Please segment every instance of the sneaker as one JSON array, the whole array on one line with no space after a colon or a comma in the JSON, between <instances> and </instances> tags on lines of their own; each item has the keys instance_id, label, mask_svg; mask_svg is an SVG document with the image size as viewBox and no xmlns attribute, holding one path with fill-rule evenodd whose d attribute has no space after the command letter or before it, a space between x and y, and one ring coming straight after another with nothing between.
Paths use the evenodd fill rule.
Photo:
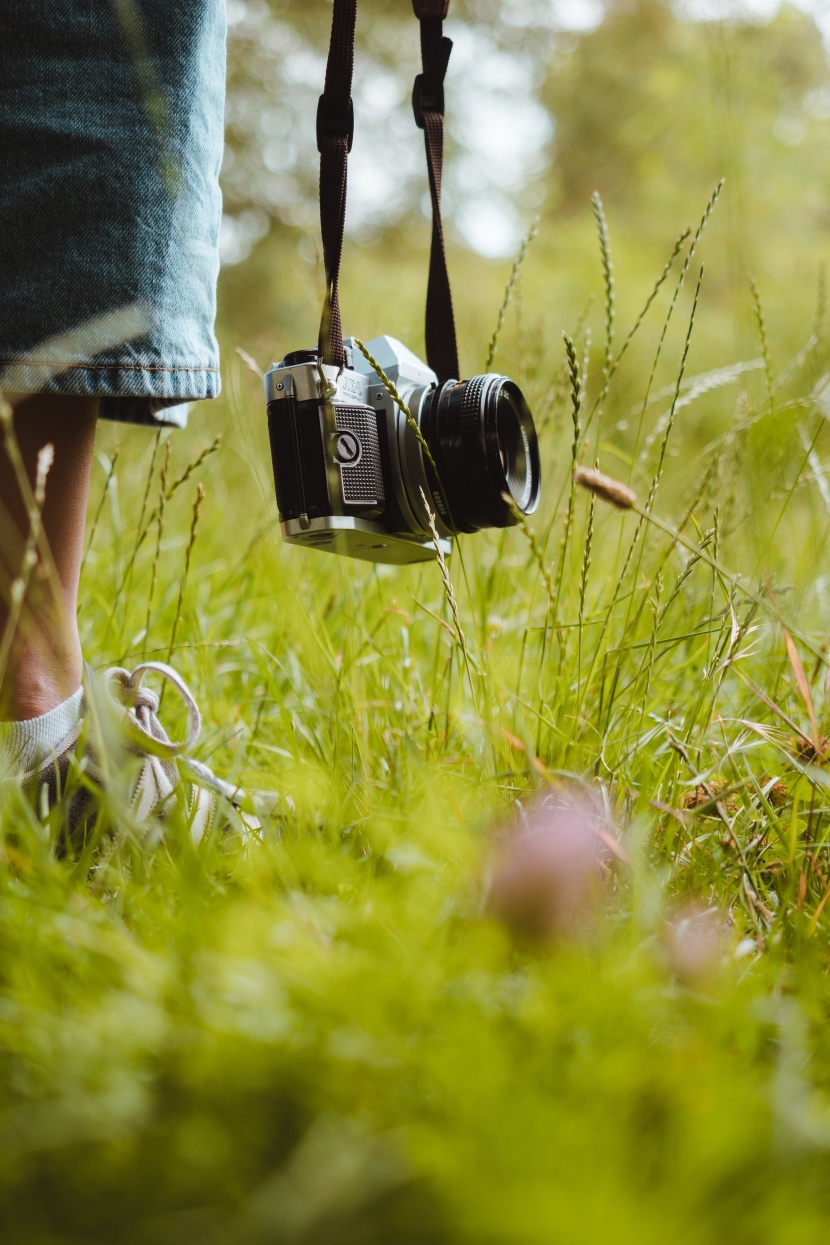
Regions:
<instances>
[{"instance_id":1,"label":"sneaker","mask_svg":"<svg viewBox=\"0 0 830 1245\"><path fill-rule=\"evenodd\" d=\"M24 789L37 795L40 807L54 805L64 788L79 742L84 741L81 765L91 781L73 795L69 815L70 833L95 812L95 788L108 792L119 789L130 822L137 827L168 819L177 808L189 828L193 843L199 843L214 825L256 834L261 830L260 816L270 816L291 802L273 793L248 794L214 774L208 766L185 755L197 742L201 729L201 715L194 697L182 677L166 663L151 661L140 663L132 673L119 666L110 667L100 679L86 668L82 719L46 762L23 776ZM147 674L156 674L176 688L187 710L188 728L184 741L172 742L158 718L160 696L142 682Z\"/></svg>"}]
</instances>

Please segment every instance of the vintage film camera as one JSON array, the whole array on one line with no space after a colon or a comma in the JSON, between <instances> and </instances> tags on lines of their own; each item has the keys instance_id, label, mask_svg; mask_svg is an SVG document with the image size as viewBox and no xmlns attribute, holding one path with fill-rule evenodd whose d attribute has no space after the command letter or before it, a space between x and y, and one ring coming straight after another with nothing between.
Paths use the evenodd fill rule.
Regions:
<instances>
[{"instance_id":1,"label":"vintage film camera","mask_svg":"<svg viewBox=\"0 0 830 1245\"><path fill-rule=\"evenodd\" d=\"M409 408L409 421L352 340L345 340L347 366L343 370L322 363L317 349L292 352L268 371L265 381L268 421L281 529L285 541L372 561L402 564L435 558L435 548L424 500L425 496L445 553L453 534L515 524L517 511L530 514L539 502L540 464L536 433L530 411L518 386L506 376L487 374L439 384L435 372L392 337L378 337L366 346Z\"/></svg>"}]
</instances>

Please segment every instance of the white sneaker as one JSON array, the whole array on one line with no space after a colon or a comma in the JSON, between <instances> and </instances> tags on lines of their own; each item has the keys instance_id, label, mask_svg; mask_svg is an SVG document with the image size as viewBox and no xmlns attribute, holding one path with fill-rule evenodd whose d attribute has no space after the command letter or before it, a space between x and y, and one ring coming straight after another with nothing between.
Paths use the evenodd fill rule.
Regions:
<instances>
[{"instance_id":1,"label":"white sneaker","mask_svg":"<svg viewBox=\"0 0 830 1245\"><path fill-rule=\"evenodd\" d=\"M153 819L165 821L177 806L188 825L193 842L198 844L215 824L256 834L261 828L260 816L271 816L281 807L290 809L291 801L274 793L248 794L215 775L208 766L185 755L196 744L201 730L201 715L192 693L180 675L166 663L150 661L139 664L132 673L114 665L99 680L87 666L81 722L43 764L22 777L25 788L43 793L46 804L54 803L64 787L74 749L85 730L85 767L94 784L106 791L128 770L130 787L125 794L131 821L139 826ZM147 674L159 675L175 687L186 707L189 725L185 740L172 742L158 718L159 696L142 682ZM90 813L93 800L89 792L82 791L80 803L69 814L74 824ZM129 757L140 759L137 773L129 764Z\"/></svg>"}]
</instances>

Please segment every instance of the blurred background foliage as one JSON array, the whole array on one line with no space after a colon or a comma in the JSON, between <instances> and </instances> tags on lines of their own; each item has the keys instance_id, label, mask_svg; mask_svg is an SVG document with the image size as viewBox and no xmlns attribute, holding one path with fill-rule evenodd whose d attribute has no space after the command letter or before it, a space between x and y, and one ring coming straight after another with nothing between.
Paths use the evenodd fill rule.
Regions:
<instances>
[{"instance_id":1,"label":"blurred background foliage","mask_svg":"<svg viewBox=\"0 0 830 1245\"><path fill-rule=\"evenodd\" d=\"M707 313L699 363L715 367L758 352L747 275L753 274L764 300L770 335L781 351L794 351L807 333L830 224L830 65L819 27L805 4L755 5L613 0L592 4L552 0L453 0L447 28L455 43L447 85L448 161L444 190L464 369L479 369L512 255L537 215L541 232L525 275L526 301L538 337L560 351L560 330L577 326L598 265L589 196L599 190L609 219L622 318L635 316L681 229L695 223L714 184L724 176L725 192L707 238ZM262 361L316 335L322 284L317 237L315 106L323 79L331 10L330 0L230 0L229 84L221 320L227 345L243 343ZM404 0L360 0L355 85L357 131L350 167L349 234L343 277L346 327L364 337L392 331L419 350L429 228L422 144L408 105L412 81L419 68L418 25Z\"/></svg>"}]
</instances>

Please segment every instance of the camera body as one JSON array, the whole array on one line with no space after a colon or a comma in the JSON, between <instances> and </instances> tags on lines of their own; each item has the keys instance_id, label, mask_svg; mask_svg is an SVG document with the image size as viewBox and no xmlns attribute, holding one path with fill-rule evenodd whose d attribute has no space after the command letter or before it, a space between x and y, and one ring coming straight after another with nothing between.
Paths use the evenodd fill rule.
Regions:
<instances>
[{"instance_id":1,"label":"camera body","mask_svg":"<svg viewBox=\"0 0 830 1245\"><path fill-rule=\"evenodd\" d=\"M342 371L320 362L317 351L296 351L271 368L265 378L267 413L281 529L285 541L377 562L407 563L435 558L435 549L422 503L414 514L400 473L400 459L409 452L428 497L433 494L421 465L408 442L417 440L391 395L351 340L345 339L348 366ZM438 383L434 373L401 344L384 336L366 345L407 403L417 409L420 394ZM450 552L449 532L438 525L445 554ZM430 502L438 521L443 503L439 495Z\"/></svg>"},{"instance_id":2,"label":"camera body","mask_svg":"<svg viewBox=\"0 0 830 1245\"><path fill-rule=\"evenodd\" d=\"M442 552L449 555L453 533L516 523L515 509L528 513L538 503L539 459L532 417L517 387L508 378L491 374L440 385L434 372L397 340L384 335L366 345L409 409L408 419L351 338L345 341L347 365L343 370L323 363L317 350L294 351L269 370L264 380L272 458L282 535L287 542L376 562L402 564L433 559L437 555L429 518L433 520Z\"/></svg>"}]
</instances>

